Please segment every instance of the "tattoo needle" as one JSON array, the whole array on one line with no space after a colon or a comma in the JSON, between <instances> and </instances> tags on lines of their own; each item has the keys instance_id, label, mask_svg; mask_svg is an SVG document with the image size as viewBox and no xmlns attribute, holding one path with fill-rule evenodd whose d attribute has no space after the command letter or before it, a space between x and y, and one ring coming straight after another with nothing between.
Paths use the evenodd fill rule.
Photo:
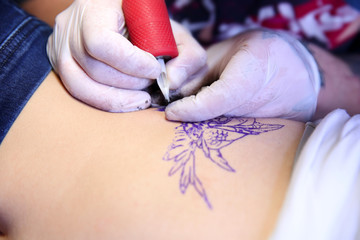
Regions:
<instances>
[{"instance_id":1,"label":"tattoo needle","mask_svg":"<svg viewBox=\"0 0 360 240\"><path fill-rule=\"evenodd\" d=\"M157 83L162 93L167 101L170 101L169 92L169 82L168 82L165 64L165 60L177 57L178 55L178 51L171 27L170 20L167 10L165 0L123 0L122 5L126 24L128 29L130 41L139 48L150 53L157 58L161 66L161 74L157 79Z\"/></svg>"},{"instance_id":2,"label":"tattoo needle","mask_svg":"<svg viewBox=\"0 0 360 240\"><path fill-rule=\"evenodd\" d=\"M169 83L167 79L166 73L165 60L162 58L158 58L158 60L161 65L161 73L159 77L157 79L157 84L158 84L161 91L167 101L170 102L169 91Z\"/></svg>"}]
</instances>

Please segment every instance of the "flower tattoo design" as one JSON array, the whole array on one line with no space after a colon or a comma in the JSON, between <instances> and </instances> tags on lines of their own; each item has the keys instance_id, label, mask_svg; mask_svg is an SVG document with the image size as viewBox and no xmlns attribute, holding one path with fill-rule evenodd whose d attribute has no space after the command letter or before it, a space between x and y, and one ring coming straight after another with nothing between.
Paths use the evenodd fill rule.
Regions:
<instances>
[{"instance_id":1,"label":"flower tattoo design","mask_svg":"<svg viewBox=\"0 0 360 240\"><path fill-rule=\"evenodd\" d=\"M172 162L174 164L167 175L172 176L179 172L180 175L179 186L181 193L185 194L189 186L193 187L210 209L213 209L204 187L196 172L196 157L195 152L198 150L204 154L206 158L217 166L229 172L235 172L235 171L221 153L222 149L236 141L250 135L258 135L267 132L277 130L285 125L273 124L264 124L259 122L255 119L222 117L211 120L195 123L183 123L175 129L175 136L172 143L168 148L163 160Z\"/></svg>"}]
</instances>

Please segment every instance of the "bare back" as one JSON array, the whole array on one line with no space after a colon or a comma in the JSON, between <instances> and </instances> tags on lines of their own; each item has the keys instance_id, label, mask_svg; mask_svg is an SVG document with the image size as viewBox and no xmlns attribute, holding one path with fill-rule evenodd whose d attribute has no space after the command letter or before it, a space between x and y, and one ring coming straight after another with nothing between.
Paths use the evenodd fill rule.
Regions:
<instances>
[{"instance_id":1,"label":"bare back","mask_svg":"<svg viewBox=\"0 0 360 240\"><path fill-rule=\"evenodd\" d=\"M288 185L296 149L305 127L302 123L278 119L235 119L221 118L201 123L182 123L166 121L162 111L152 109L131 113L116 114L103 112L87 106L70 97L54 74L50 74L31 99L7 135L0 148L0 230L5 233L0 239L32 240L51 239L241 239L263 239L269 236L274 225Z\"/></svg>"}]
</instances>

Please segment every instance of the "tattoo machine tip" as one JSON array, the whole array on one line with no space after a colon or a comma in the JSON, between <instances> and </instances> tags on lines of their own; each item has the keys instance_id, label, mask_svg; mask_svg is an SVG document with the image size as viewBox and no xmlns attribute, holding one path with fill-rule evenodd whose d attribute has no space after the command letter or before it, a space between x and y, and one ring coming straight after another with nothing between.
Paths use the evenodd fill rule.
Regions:
<instances>
[{"instance_id":1,"label":"tattoo machine tip","mask_svg":"<svg viewBox=\"0 0 360 240\"><path fill-rule=\"evenodd\" d=\"M139 48L150 53L157 58L161 65L162 71L157 80L160 89L167 101L170 101L169 94L169 83L167 77L165 65L165 60L177 57L178 55L178 51L172 30L169 16L167 10L165 0L123 0L122 7L129 34L130 41Z\"/></svg>"}]
</instances>

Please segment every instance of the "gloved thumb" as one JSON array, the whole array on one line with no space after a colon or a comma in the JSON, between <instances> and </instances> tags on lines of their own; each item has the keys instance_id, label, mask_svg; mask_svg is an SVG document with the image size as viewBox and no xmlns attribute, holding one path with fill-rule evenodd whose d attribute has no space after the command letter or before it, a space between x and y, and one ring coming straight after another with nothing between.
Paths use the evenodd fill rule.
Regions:
<instances>
[{"instance_id":1,"label":"gloved thumb","mask_svg":"<svg viewBox=\"0 0 360 240\"><path fill-rule=\"evenodd\" d=\"M173 121L191 121L189 122L201 121L215 117L223 114L227 110L217 103L225 100L230 96L226 96L223 91L226 86L221 80L212 84L211 86L202 88L202 90L196 95L189 96L174 102L168 105L165 110L166 118Z\"/></svg>"}]
</instances>

